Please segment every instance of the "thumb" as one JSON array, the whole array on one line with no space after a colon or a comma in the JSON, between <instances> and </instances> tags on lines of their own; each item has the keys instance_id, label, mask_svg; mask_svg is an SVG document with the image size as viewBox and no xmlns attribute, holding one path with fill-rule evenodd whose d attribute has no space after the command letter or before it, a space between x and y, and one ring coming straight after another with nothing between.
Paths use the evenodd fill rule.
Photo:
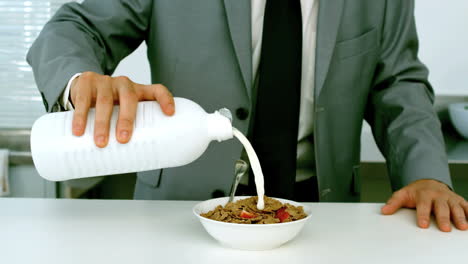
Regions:
<instances>
[{"instance_id":1,"label":"thumb","mask_svg":"<svg viewBox=\"0 0 468 264\"><path fill-rule=\"evenodd\" d=\"M406 202L406 196L404 192L402 191L396 191L392 196L387 202L381 209L382 214L387 215L392 215L402 207L403 207Z\"/></svg>"}]
</instances>

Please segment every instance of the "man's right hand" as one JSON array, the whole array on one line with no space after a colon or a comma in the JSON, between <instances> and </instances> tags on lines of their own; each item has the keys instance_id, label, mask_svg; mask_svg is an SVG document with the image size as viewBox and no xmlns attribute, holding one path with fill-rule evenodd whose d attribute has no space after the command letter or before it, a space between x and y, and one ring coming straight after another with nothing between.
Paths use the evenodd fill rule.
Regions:
<instances>
[{"instance_id":1,"label":"man's right hand","mask_svg":"<svg viewBox=\"0 0 468 264\"><path fill-rule=\"evenodd\" d=\"M127 77L112 77L91 72L85 72L73 81L70 91L70 97L75 109L73 118L72 127L73 135L78 136L83 135L86 127L88 111L92 107L96 107L96 113L94 129L94 139L96 146L103 148L108 144L111 117L114 104L120 104L119 114L116 129L116 137L118 142L122 143L126 143L130 140L133 130L134 121L136 116L137 105L138 101L146 101L153 100L158 101L164 113L170 116L174 114L175 110L175 106L173 96L166 87L160 84L149 85L145 85L134 83Z\"/></svg>"}]
</instances>

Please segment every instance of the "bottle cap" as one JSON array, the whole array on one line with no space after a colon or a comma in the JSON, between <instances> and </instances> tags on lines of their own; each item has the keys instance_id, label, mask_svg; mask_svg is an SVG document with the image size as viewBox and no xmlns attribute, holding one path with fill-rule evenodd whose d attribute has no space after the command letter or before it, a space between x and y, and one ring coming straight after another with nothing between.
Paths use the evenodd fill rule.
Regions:
<instances>
[{"instance_id":1,"label":"bottle cap","mask_svg":"<svg viewBox=\"0 0 468 264\"><path fill-rule=\"evenodd\" d=\"M207 120L208 132L211 136L211 137L219 142L229 139L233 138L233 134L231 120L232 122L232 114L228 109L224 108L213 113L208 115Z\"/></svg>"},{"instance_id":2,"label":"bottle cap","mask_svg":"<svg viewBox=\"0 0 468 264\"><path fill-rule=\"evenodd\" d=\"M229 109L225 108L222 108L218 110L219 113L229 119L229 120L232 124L232 118L233 120L232 114Z\"/></svg>"}]
</instances>

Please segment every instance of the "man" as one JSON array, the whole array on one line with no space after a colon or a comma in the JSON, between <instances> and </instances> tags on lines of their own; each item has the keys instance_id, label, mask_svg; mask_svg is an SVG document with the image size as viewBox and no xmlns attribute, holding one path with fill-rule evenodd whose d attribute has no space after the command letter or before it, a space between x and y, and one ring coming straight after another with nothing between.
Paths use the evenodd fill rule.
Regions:
<instances>
[{"instance_id":1,"label":"man","mask_svg":"<svg viewBox=\"0 0 468 264\"><path fill-rule=\"evenodd\" d=\"M401 207L417 208L417 226L428 228L431 211L435 213L439 228L443 231L451 231L451 220L459 230L467 230L468 203L452 191L440 125L431 105L433 94L427 79L427 70L417 58L418 42L413 18L414 2L406 0L330 1L231 0L217 1L137 0L87 0L82 5L75 3L64 5L46 26L27 55L48 111L75 108L72 132L78 136L83 134L89 107L96 107L95 140L97 147L105 147L109 140L109 120L114 102L121 105L116 133L118 142L125 144L131 137L137 100L158 100L165 114L170 115L177 111L171 94L192 99L210 112L225 106L235 112L234 126L250 136L265 170L266 193L271 196L294 197L300 192L323 201L359 201L359 154L361 125L364 118L371 124L377 142L386 159L393 189L397 190L382 209L382 214L392 214ZM241 145L233 141L213 146L196 162L187 166L139 174L135 194L136 199L183 199L186 193L224 188L230 183L234 161L241 156ZM139 85L124 77L109 77L121 59L134 50L143 40L147 42L153 85ZM200 177L197 184L182 184L187 177Z\"/></svg>"}]
</instances>

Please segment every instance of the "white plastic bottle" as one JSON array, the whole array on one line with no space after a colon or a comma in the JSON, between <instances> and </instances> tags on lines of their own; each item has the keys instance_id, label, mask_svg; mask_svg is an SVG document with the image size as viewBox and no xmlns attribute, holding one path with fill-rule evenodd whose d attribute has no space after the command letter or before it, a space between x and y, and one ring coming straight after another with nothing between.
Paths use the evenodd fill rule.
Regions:
<instances>
[{"instance_id":1,"label":"white plastic bottle","mask_svg":"<svg viewBox=\"0 0 468 264\"><path fill-rule=\"evenodd\" d=\"M142 171L181 166L192 162L202 155L212 140L223 141L233 137L230 112L226 109L222 109L211 114L206 113L199 105L187 99L175 98L176 110L174 116L165 116L157 102L138 102L137 114L132 137L129 143L125 144L118 143L115 136L115 130L118 114L118 106L114 107L111 123L109 142L106 148L99 148L95 146L93 137L95 109L90 109L85 134L80 137L72 135L72 123L73 111L47 114L38 119L33 126L31 134L31 150L34 163L38 172L43 178L53 181L58 181L89 177Z\"/></svg>"}]
</instances>

